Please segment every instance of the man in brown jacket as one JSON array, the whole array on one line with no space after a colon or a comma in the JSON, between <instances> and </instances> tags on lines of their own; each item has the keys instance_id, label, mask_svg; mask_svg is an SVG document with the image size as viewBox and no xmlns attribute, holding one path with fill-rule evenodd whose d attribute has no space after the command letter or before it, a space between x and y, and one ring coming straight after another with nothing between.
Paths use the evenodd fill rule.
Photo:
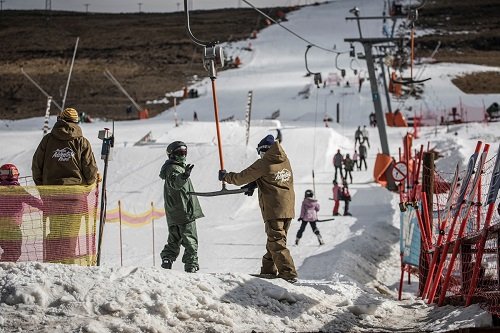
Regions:
<instances>
[{"instance_id":1,"label":"man in brown jacket","mask_svg":"<svg viewBox=\"0 0 500 333\"><path fill-rule=\"evenodd\" d=\"M293 185L293 174L289 160L279 142L274 140L273 135L267 135L258 145L257 152L262 157L240 173L227 172L223 169L219 173L219 179L231 184L238 185L249 184L245 186L248 190L245 194L252 195L254 188L258 187L259 204L265 224L265 229L267 236L266 253L262 260L261 275L269 275L278 277L293 283L297 281L297 274L293 260L287 247L287 233L295 213L295 195Z\"/></svg>"},{"instance_id":2,"label":"man in brown jacket","mask_svg":"<svg viewBox=\"0 0 500 333\"><path fill-rule=\"evenodd\" d=\"M51 132L43 137L34 154L32 162L32 175L36 185L91 185L95 183L98 177L97 166L89 141L83 135L81 129L78 125L79 119L78 112L72 108L66 108L59 116ZM45 260L50 262L75 263L76 254L76 247L80 229L81 220L83 216L87 215L87 201L88 191L80 188L54 189L43 186L40 190L46 211L50 219L50 232L45 242Z\"/></svg>"}]
</instances>

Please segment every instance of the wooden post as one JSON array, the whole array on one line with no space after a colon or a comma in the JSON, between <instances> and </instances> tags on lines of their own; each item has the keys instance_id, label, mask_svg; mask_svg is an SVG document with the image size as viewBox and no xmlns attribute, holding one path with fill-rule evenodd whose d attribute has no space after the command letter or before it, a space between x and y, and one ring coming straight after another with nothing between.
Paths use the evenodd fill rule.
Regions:
<instances>
[{"instance_id":1,"label":"wooden post","mask_svg":"<svg viewBox=\"0 0 500 333\"><path fill-rule=\"evenodd\" d=\"M118 203L119 217L119 230L120 248L120 263L123 268L123 259L122 234L122 223L121 206L121 202L119 199Z\"/></svg>"},{"instance_id":2,"label":"wooden post","mask_svg":"<svg viewBox=\"0 0 500 333\"><path fill-rule=\"evenodd\" d=\"M426 195L427 203L426 207L422 206L422 210L426 210L428 214L429 218L430 230L429 238L432 239L433 202L434 184L434 154L430 152L424 152L422 160L423 160L422 177L422 190ZM422 251L421 252L419 263L420 276L419 287L419 295L422 295L425 284L428 277L429 266L430 264L427 254ZM421 250L425 247L421 246Z\"/></svg>"},{"instance_id":3,"label":"wooden post","mask_svg":"<svg viewBox=\"0 0 500 333\"><path fill-rule=\"evenodd\" d=\"M155 265L155 236L154 219L154 205L152 201L151 204L151 216L152 234L152 241L153 259L153 268Z\"/></svg>"}]
</instances>

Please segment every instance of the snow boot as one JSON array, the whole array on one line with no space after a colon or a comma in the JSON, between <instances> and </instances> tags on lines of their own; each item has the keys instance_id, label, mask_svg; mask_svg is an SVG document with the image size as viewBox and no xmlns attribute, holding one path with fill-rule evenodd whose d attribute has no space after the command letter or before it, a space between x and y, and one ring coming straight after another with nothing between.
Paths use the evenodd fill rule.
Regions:
<instances>
[{"instance_id":1,"label":"snow boot","mask_svg":"<svg viewBox=\"0 0 500 333\"><path fill-rule=\"evenodd\" d=\"M293 278L288 278L287 276L287 278L281 277L281 279L282 279L292 284L293 284L299 281L297 280L299 279L292 277Z\"/></svg>"},{"instance_id":2,"label":"snow boot","mask_svg":"<svg viewBox=\"0 0 500 333\"><path fill-rule=\"evenodd\" d=\"M191 267L187 267L185 268L185 272L192 273L196 273L199 269L199 267L197 266L189 266Z\"/></svg>"},{"instance_id":3,"label":"snow boot","mask_svg":"<svg viewBox=\"0 0 500 333\"><path fill-rule=\"evenodd\" d=\"M164 258L162 261L161 267L165 269L172 269L172 267L173 261L167 258Z\"/></svg>"},{"instance_id":4,"label":"snow boot","mask_svg":"<svg viewBox=\"0 0 500 333\"><path fill-rule=\"evenodd\" d=\"M320 245L324 245L324 242L321 235L319 234L317 234L317 237Z\"/></svg>"},{"instance_id":5,"label":"snow boot","mask_svg":"<svg viewBox=\"0 0 500 333\"><path fill-rule=\"evenodd\" d=\"M352 214L348 212L346 212L345 211L344 216L352 216Z\"/></svg>"},{"instance_id":6,"label":"snow boot","mask_svg":"<svg viewBox=\"0 0 500 333\"><path fill-rule=\"evenodd\" d=\"M296 238L295 243L295 245L298 245L300 240L300 238Z\"/></svg>"}]
</instances>

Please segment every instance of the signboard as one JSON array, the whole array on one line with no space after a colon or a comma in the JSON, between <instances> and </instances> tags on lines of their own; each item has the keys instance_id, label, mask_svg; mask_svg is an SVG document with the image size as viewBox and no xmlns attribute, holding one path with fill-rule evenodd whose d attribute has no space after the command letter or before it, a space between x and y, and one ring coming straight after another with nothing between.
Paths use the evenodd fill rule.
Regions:
<instances>
[{"instance_id":1,"label":"signboard","mask_svg":"<svg viewBox=\"0 0 500 333\"><path fill-rule=\"evenodd\" d=\"M407 174L408 172L407 167L405 162L397 162L399 163L395 163L392 170L392 176L394 180L400 182L407 178Z\"/></svg>"}]
</instances>

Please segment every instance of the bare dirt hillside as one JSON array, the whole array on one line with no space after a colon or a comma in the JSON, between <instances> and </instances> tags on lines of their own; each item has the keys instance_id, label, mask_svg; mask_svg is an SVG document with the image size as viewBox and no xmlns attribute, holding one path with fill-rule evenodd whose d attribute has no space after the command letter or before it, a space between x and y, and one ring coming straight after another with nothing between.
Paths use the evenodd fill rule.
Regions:
<instances>
[{"instance_id":1,"label":"bare dirt hillside","mask_svg":"<svg viewBox=\"0 0 500 333\"><path fill-rule=\"evenodd\" d=\"M201 61L202 47L194 47L185 30L185 17L183 13L149 14L144 13L130 14L91 14L67 12L25 11L3 11L0 15L0 119L16 119L44 115L46 97L36 89L21 72L21 67L48 93L61 105L76 40L79 36L78 50L65 105L70 105L95 117L122 119L128 117L125 111L130 102L103 74L107 68L142 107L146 101L164 98L166 92L179 90L191 81L194 75L206 76ZM198 12L191 12L191 29L199 39L211 41L217 38L224 41L247 39L255 31L266 26L265 18L252 9L223 10ZM293 9L270 8L264 11L274 18ZM167 105L148 105L150 116L163 111Z\"/></svg>"},{"instance_id":2,"label":"bare dirt hillside","mask_svg":"<svg viewBox=\"0 0 500 333\"><path fill-rule=\"evenodd\" d=\"M0 119L16 119L44 115L46 99L21 73L22 68L60 103L64 94L67 78L76 38L80 37L77 55L66 103L95 117L114 119L124 119L128 117L125 111L130 102L103 74L105 68L111 72L142 107L146 101L163 98L166 93L179 90L190 82L195 74L201 77L207 75L201 64L201 48L193 45L185 31L185 17L183 13L151 14L92 14L65 12L28 11L3 11L0 15ZM500 0L428 0L424 8L419 11L418 28L433 28L435 33L416 39L417 56L428 56L439 40L443 43L436 57L438 61L469 63L500 66ZM253 31L263 28L266 24L265 19L254 10L245 8L195 12L191 13L192 29L196 36L205 40L219 39L225 41L247 39ZM464 76L455 82L462 90L472 93L500 93L500 79L498 75L486 74L488 84L481 85L475 84L482 76ZM273 17L278 19L280 12L287 13L292 8L270 8L265 11ZM148 105L151 116L163 111L167 105Z\"/></svg>"}]
</instances>

